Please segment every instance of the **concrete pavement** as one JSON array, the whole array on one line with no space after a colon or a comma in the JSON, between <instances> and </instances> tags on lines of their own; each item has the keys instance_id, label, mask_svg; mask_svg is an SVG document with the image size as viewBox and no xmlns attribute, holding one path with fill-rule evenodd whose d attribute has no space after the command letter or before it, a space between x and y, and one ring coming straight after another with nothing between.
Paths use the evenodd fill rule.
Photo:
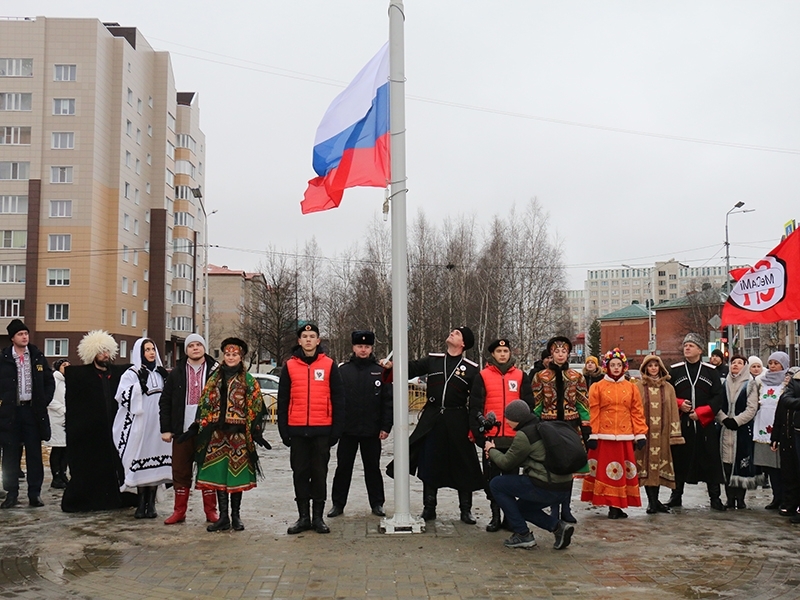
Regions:
<instances>
[{"instance_id":1,"label":"concrete pavement","mask_svg":"<svg viewBox=\"0 0 800 600\"><path fill-rule=\"evenodd\" d=\"M748 510L710 512L703 486L688 486L683 508L670 515L646 515L643 509L628 509L629 519L616 521L605 519L606 510L590 508L579 501L577 484L572 507L579 521L571 546L562 552L552 549L553 535L532 527L539 546L531 550L505 549L502 543L509 532L485 533L490 511L482 492L474 495L476 526L465 525L458 520L457 496L454 490L440 490L438 518L423 534L388 536L378 532L380 519L370 514L359 463L344 516L327 520L332 534L287 536L286 528L296 517L288 452L273 429L265 436L276 445L273 451L260 450L266 480L243 497L242 516L247 530L239 532L206 533L199 493L193 493L186 523L166 527L162 522L172 509L171 490L158 505L158 520L134 520L133 509L77 515L59 511L60 492L44 490L45 508L23 507L0 511L0 598L50 599L60 598L159 599L230 598L310 599L321 598L421 598L478 600L508 598L645 598L649 600L699 598L800 599L800 527L762 507L770 501L770 490L748 492ZM412 477L412 511L421 512L421 483ZM386 478L387 513L393 512L392 482ZM391 437L382 464L391 460ZM329 474L329 490L335 466L335 451Z\"/></svg>"}]
</instances>

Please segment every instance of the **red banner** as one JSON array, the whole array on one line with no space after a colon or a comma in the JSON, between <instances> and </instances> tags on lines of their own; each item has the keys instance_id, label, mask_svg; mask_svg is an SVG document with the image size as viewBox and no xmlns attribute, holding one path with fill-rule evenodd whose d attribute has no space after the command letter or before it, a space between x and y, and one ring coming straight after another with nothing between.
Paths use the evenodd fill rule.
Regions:
<instances>
[{"instance_id":1,"label":"red banner","mask_svg":"<svg viewBox=\"0 0 800 600\"><path fill-rule=\"evenodd\" d=\"M752 323L772 323L780 321L800 319L800 230L797 230L784 239L781 243L740 277L731 292L723 308L722 315L722 326L731 325L744 325Z\"/></svg>"}]
</instances>

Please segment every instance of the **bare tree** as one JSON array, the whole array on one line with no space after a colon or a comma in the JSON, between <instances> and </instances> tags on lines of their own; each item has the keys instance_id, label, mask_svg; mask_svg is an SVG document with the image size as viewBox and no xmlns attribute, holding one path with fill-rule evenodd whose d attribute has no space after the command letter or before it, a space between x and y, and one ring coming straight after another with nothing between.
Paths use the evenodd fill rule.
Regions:
<instances>
[{"instance_id":1,"label":"bare tree","mask_svg":"<svg viewBox=\"0 0 800 600\"><path fill-rule=\"evenodd\" d=\"M715 329L709 322L714 316L720 316L725 299L725 295L719 288L715 288L709 283L704 283L702 291L687 294L688 305L683 315L682 324L686 330L699 334L707 345L710 340L710 332Z\"/></svg>"}]
</instances>

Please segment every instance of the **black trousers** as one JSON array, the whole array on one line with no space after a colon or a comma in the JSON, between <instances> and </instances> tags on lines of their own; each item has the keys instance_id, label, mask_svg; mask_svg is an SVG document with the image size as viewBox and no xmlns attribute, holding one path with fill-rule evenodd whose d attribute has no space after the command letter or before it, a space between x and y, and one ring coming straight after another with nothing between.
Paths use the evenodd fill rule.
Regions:
<instances>
[{"instance_id":1,"label":"black trousers","mask_svg":"<svg viewBox=\"0 0 800 600\"><path fill-rule=\"evenodd\" d=\"M292 437L290 449L290 464L293 471L293 479L296 501L302 501L312 500L323 501L327 498L326 482L330 455L330 448L327 435L311 437Z\"/></svg>"},{"instance_id":2,"label":"black trousers","mask_svg":"<svg viewBox=\"0 0 800 600\"><path fill-rule=\"evenodd\" d=\"M352 478L356 454L359 447L364 471L364 475L370 507L384 504L385 500L383 480L380 469L381 439L376 436L365 437L353 436L345 434L339 439L337 451L337 467L334 475L331 498L334 505L341 507L346 505Z\"/></svg>"},{"instance_id":3,"label":"black trousers","mask_svg":"<svg viewBox=\"0 0 800 600\"><path fill-rule=\"evenodd\" d=\"M19 476L22 447L24 445L26 456L26 467L29 498L36 498L40 496L44 475L41 440L32 409L29 403L15 407L15 421L14 426L10 432L8 443L3 445L2 461L3 477L3 488L8 494L19 494Z\"/></svg>"},{"instance_id":4,"label":"black trousers","mask_svg":"<svg viewBox=\"0 0 800 600\"><path fill-rule=\"evenodd\" d=\"M65 446L61 446L57 447L51 447L50 456L50 467L53 478L60 474L66 477L67 465L68 467L67 458L67 450Z\"/></svg>"}]
</instances>

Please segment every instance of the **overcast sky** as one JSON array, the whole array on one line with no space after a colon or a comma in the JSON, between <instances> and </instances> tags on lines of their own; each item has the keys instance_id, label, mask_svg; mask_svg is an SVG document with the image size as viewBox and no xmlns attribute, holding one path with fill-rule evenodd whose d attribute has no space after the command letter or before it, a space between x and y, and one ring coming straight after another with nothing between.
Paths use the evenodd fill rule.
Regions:
<instances>
[{"instance_id":1,"label":"overcast sky","mask_svg":"<svg viewBox=\"0 0 800 600\"><path fill-rule=\"evenodd\" d=\"M701 2L476 0L406 0L406 28L408 221L421 209L434 221L466 213L484 222L537 196L550 213L552 231L563 240L569 287L582 288L587 268L644 266L673 257L692 266L724 265L725 214L738 200L757 211L730 216L731 263L752 263L778 243L784 222L800 218L800 47L798 2ZM199 92L202 128L207 136L206 197L208 210L219 210L209 220L212 263L254 270L269 245L292 253L315 235L325 255L332 256L355 243L382 206L383 190L370 188L347 191L340 209L302 216L298 205L312 173L311 154L316 127L329 103L388 38L387 0L213 2L206 0L115 2L87 0L30 0L2 9L24 11L14 16L91 17L137 27L155 49L170 51L178 89Z\"/></svg>"}]
</instances>

